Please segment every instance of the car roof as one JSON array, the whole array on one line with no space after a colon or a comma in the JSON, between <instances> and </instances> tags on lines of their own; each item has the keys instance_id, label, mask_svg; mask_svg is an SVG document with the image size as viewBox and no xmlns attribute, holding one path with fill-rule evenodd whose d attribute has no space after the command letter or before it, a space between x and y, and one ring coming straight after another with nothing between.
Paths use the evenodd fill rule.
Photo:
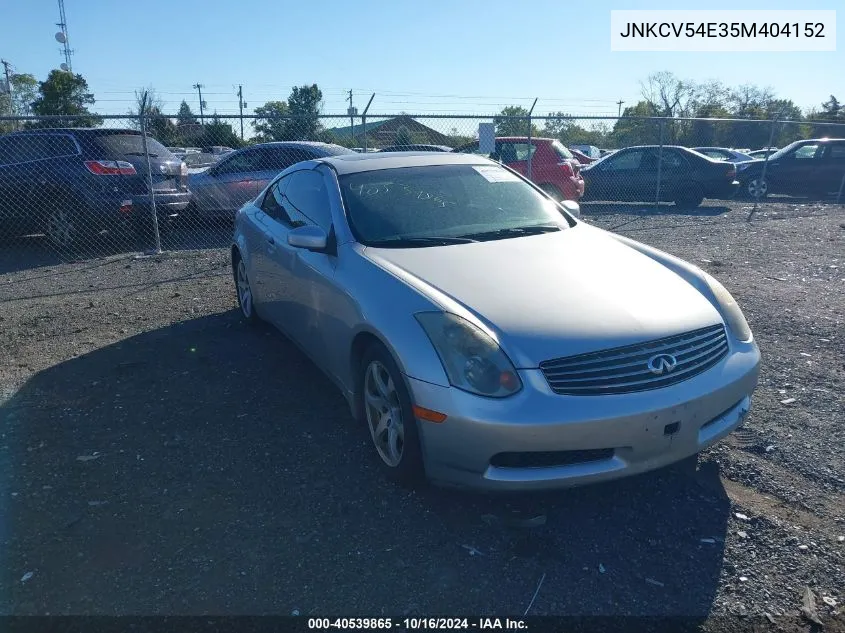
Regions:
<instances>
[{"instance_id":1,"label":"car roof","mask_svg":"<svg viewBox=\"0 0 845 633\"><path fill-rule=\"evenodd\" d=\"M480 155L443 152L390 152L378 153L340 155L317 159L313 162L328 164L340 175L370 171L408 167L447 165L500 165L497 163Z\"/></svg>"},{"instance_id":2,"label":"car roof","mask_svg":"<svg viewBox=\"0 0 845 633\"><path fill-rule=\"evenodd\" d=\"M120 134L127 134L140 135L141 131L128 128L108 128L86 127L80 127L76 128L36 128L14 132L9 135L53 134L93 134L97 135Z\"/></svg>"}]
</instances>

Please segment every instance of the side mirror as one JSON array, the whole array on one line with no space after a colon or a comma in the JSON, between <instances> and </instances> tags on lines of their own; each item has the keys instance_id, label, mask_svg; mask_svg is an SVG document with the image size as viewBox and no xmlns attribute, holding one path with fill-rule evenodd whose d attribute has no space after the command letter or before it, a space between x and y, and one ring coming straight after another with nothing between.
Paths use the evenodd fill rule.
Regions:
<instances>
[{"instance_id":1,"label":"side mirror","mask_svg":"<svg viewBox=\"0 0 845 633\"><path fill-rule=\"evenodd\" d=\"M576 202L569 200L565 200L559 203L569 214L575 217L580 217L580 205Z\"/></svg>"},{"instance_id":2,"label":"side mirror","mask_svg":"<svg viewBox=\"0 0 845 633\"><path fill-rule=\"evenodd\" d=\"M312 225L305 225L293 229L289 232L287 241L289 245L298 248L302 248L310 251L321 252L326 250L328 242L328 234L320 227Z\"/></svg>"}]
</instances>

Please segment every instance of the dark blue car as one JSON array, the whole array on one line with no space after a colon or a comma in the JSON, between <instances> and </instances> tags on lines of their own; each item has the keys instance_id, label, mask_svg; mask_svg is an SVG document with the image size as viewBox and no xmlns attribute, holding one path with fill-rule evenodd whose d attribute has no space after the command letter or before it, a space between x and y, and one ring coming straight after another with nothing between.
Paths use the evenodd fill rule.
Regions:
<instances>
[{"instance_id":1,"label":"dark blue car","mask_svg":"<svg viewBox=\"0 0 845 633\"><path fill-rule=\"evenodd\" d=\"M21 131L0 136L0 235L18 235L35 232L44 233L58 247L71 247L103 230L144 232L153 227L149 175L152 169L152 185L159 223L165 225L187 207L191 199L187 184L187 170L183 163L155 139L147 136L148 166L141 133L131 129L64 128Z\"/></svg>"}]
</instances>

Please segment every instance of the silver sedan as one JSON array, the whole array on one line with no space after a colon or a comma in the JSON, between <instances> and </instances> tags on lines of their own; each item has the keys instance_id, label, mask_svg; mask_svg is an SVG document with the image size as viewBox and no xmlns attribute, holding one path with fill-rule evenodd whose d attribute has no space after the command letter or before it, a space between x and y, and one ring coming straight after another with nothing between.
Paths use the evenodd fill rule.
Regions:
<instances>
[{"instance_id":1,"label":"silver sedan","mask_svg":"<svg viewBox=\"0 0 845 633\"><path fill-rule=\"evenodd\" d=\"M237 213L231 256L240 310L248 321L267 320L284 332L331 378L346 398L353 416L367 425L380 464L395 479L408 483L426 476L434 482L491 490L528 490L564 487L614 479L694 459L698 452L729 434L745 419L758 378L760 355L742 311L726 289L706 272L666 253L583 223L576 203L559 205L514 171L481 157L465 154L399 153L346 155L302 162L288 169Z\"/></svg>"}]
</instances>

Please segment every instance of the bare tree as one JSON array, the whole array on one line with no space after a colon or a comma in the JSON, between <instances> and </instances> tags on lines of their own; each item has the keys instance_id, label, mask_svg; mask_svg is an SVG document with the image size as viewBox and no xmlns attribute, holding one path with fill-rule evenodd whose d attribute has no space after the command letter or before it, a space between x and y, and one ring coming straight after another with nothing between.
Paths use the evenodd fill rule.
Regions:
<instances>
[{"instance_id":1,"label":"bare tree","mask_svg":"<svg viewBox=\"0 0 845 633\"><path fill-rule=\"evenodd\" d=\"M641 93L643 98L654 106L658 116L668 117L689 116L697 94L697 86L693 83L679 78L669 71L662 71L651 75L641 83Z\"/></svg>"}]
</instances>

